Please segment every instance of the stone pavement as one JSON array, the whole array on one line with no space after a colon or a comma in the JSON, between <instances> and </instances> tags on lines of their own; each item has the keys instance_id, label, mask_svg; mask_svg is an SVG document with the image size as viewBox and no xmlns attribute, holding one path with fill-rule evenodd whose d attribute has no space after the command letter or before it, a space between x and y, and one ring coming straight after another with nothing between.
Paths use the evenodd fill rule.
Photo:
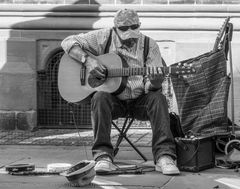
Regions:
<instances>
[{"instance_id":1,"label":"stone pavement","mask_svg":"<svg viewBox=\"0 0 240 189\"><path fill-rule=\"evenodd\" d=\"M59 189L72 188L67 180L64 176L54 175L32 176L15 176L7 174L4 166L13 163L31 163L35 164L37 170L46 170L47 165L51 163L71 163L73 165L82 160L91 158L90 147L76 146L70 146L28 145L0 145L0 189L15 189L13 188L22 189L40 189L44 188L49 189ZM163 175L155 171L147 172L144 174L127 174L103 176L96 176L91 184L81 188L92 188L115 189L193 189L235 189L240 187L239 173L230 169L213 168L199 172L200 173L183 172L178 176L169 176ZM151 149L148 147L140 147L141 151L147 155L149 159L148 163L140 160L138 156L133 150L128 147L123 147L117 156L115 162L116 163L126 162L130 164L153 165L151 158Z\"/></svg>"},{"instance_id":2,"label":"stone pavement","mask_svg":"<svg viewBox=\"0 0 240 189\"><path fill-rule=\"evenodd\" d=\"M4 132L0 132L0 189L16 188L21 189L38 189L42 188L51 189L56 189L71 188L66 178L58 175L30 176L15 176L7 174L5 170L5 166L11 164L32 163L36 166L36 170L46 170L47 165L51 163L71 163L73 165L82 160L91 159L92 130L81 130L79 133L75 130L40 130L35 132L18 131ZM83 187L82 188L129 189L151 189L155 188L168 189L219 189L240 188L240 173L235 170L227 169L214 168L195 173L187 172L183 172L178 176L166 176L154 171L147 172L144 174L128 174L105 176L96 176L91 185ZM115 163L125 163L141 165L153 165L151 149L151 130L147 129L131 129L128 133L130 138L139 148L143 154L150 160L145 163L138 154L124 141L119 152L116 157ZM115 129L112 133L113 143L115 142L118 134ZM79 134L81 138L79 139Z\"/></svg>"}]
</instances>

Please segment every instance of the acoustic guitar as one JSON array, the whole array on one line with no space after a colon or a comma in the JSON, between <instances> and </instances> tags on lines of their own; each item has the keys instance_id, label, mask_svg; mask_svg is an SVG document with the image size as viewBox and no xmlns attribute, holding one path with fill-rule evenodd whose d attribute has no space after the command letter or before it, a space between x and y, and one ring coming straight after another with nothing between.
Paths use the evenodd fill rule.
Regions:
<instances>
[{"instance_id":1,"label":"acoustic guitar","mask_svg":"<svg viewBox=\"0 0 240 189\"><path fill-rule=\"evenodd\" d=\"M73 59L68 55L64 54L60 61L58 73L58 86L59 92L62 98L67 101L72 103L76 103L83 102L89 98L94 92L99 91L103 91L111 93L116 95L121 93L124 89L126 85L127 81L127 77L137 75L148 75L153 73L158 74L177 74L179 75L192 74L196 72L195 68L182 66L176 67L177 66L171 67L129 67L124 59L118 55L113 53L109 53L95 57L107 68L107 75L106 79L102 80L94 77L90 74L90 70L87 65L81 63Z\"/></svg>"}]
</instances>

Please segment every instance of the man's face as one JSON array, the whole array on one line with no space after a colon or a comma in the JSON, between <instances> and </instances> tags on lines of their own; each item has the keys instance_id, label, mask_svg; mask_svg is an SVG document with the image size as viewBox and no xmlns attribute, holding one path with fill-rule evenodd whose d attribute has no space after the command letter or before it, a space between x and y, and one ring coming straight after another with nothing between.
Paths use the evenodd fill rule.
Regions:
<instances>
[{"instance_id":1,"label":"man's face","mask_svg":"<svg viewBox=\"0 0 240 189\"><path fill-rule=\"evenodd\" d=\"M140 37L140 33L139 28L140 28L140 24L134 24L130 25L124 25L116 27L118 33L120 38L123 40L125 40L133 38L138 39Z\"/></svg>"},{"instance_id":2,"label":"man's face","mask_svg":"<svg viewBox=\"0 0 240 189\"><path fill-rule=\"evenodd\" d=\"M128 45L127 46L137 41L137 40L140 36L140 30L139 32L140 25L139 18L136 12L136 11L129 9L122 9L124 10L119 10L116 14L115 18L114 19L114 23L116 30L117 33L120 39L123 43L126 42L127 42Z\"/></svg>"}]
</instances>

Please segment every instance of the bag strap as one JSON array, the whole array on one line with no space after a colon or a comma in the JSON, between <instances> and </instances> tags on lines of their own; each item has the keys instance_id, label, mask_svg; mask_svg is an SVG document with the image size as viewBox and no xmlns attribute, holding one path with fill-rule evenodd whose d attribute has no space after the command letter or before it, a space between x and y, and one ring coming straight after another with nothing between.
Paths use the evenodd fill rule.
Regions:
<instances>
[{"instance_id":1,"label":"bag strap","mask_svg":"<svg viewBox=\"0 0 240 189\"><path fill-rule=\"evenodd\" d=\"M104 52L104 54L109 53L109 49L111 44L112 38L112 29L110 29L110 33L108 39Z\"/></svg>"}]
</instances>

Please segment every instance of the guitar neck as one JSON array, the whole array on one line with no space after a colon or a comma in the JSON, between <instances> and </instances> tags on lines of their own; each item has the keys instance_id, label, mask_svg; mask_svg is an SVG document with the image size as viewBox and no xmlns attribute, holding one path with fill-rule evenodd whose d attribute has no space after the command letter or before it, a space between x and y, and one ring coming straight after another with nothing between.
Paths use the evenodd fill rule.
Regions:
<instances>
[{"instance_id":1,"label":"guitar neck","mask_svg":"<svg viewBox=\"0 0 240 189\"><path fill-rule=\"evenodd\" d=\"M163 72L164 73L165 68L163 67L150 67L152 68L148 67L131 67L126 68L121 68L109 69L108 72L108 76L111 77L122 77L126 76L143 75L149 75L151 73L159 73L159 74ZM159 70L160 69L162 70Z\"/></svg>"},{"instance_id":2,"label":"guitar neck","mask_svg":"<svg viewBox=\"0 0 240 189\"><path fill-rule=\"evenodd\" d=\"M108 69L108 77L122 77L126 76L143 75L149 75L154 73L157 74L177 74L191 74L193 73L192 70L184 68L166 67L130 67L126 68L122 68Z\"/></svg>"}]
</instances>

